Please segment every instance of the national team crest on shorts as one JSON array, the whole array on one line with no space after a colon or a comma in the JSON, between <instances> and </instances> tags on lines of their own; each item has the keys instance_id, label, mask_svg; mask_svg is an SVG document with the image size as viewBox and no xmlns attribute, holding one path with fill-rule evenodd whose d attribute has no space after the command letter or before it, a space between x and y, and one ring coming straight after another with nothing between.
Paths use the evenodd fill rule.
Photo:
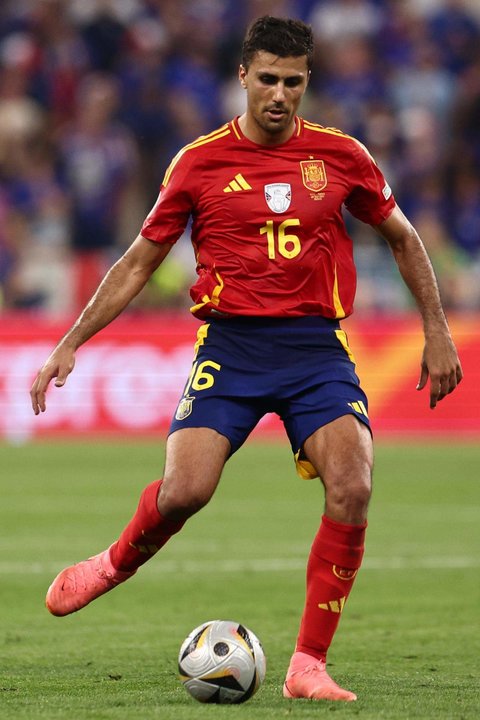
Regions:
<instances>
[{"instance_id":1,"label":"national team crest on shorts","mask_svg":"<svg viewBox=\"0 0 480 720\"><path fill-rule=\"evenodd\" d=\"M193 401L195 398L195 396L191 396L187 395L188 396L183 397L179 403L177 409L175 416L175 419L180 421L185 419L191 414L192 410Z\"/></svg>"},{"instance_id":2,"label":"national team crest on shorts","mask_svg":"<svg viewBox=\"0 0 480 720\"><path fill-rule=\"evenodd\" d=\"M288 183L273 183L264 186L265 194L265 198L268 206L273 212L282 213L289 209L291 201L291 185Z\"/></svg>"},{"instance_id":3,"label":"national team crest on shorts","mask_svg":"<svg viewBox=\"0 0 480 720\"><path fill-rule=\"evenodd\" d=\"M300 161L303 183L307 189L316 193L321 191L327 186L327 179L325 167L323 160L310 160L306 161Z\"/></svg>"}]
</instances>

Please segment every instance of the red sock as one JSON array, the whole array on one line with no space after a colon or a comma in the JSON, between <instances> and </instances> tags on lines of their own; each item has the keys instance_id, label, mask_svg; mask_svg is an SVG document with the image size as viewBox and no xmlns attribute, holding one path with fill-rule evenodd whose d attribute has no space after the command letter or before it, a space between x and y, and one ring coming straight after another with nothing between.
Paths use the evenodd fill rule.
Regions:
<instances>
[{"instance_id":1,"label":"red sock","mask_svg":"<svg viewBox=\"0 0 480 720\"><path fill-rule=\"evenodd\" d=\"M135 570L147 561L168 541L171 536L180 530L185 522L173 522L162 517L158 510L157 503L158 493L163 480L157 480L148 485L143 491L136 511L132 519L122 532L118 540L110 549L110 557L112 564L116 569L130 572Z\"/></svg>"},{"instance_id":2,"label":"red sock","mask_svg":"<svg viewBox=\"0 0 480 720\"><path fill-rule=\"evenodd\" d=\"M339 523L323 515L322 523L312 545L307 567L306 601L296 646L296 650L324 660L338 625L344 605L350 592L364 553L364 539L367 522L363 525L351 525Z\"/></svg>"}]
</instances>

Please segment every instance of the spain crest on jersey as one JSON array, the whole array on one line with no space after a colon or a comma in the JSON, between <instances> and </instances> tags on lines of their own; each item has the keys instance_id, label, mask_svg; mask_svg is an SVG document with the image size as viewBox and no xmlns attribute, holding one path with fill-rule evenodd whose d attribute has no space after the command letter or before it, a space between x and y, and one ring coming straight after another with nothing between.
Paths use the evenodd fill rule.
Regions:
<instances>
[{"instance_id":1,"label":"spain crest on jersey","mask_svg":"<svg viewBox=\"0 0 480 720\"><path fill-rule=\"evenodd\" d=\"M288 183L273 183L264 186L265 198L268 206L273 212L282 213L289 209L291 201L291 185Z\"/></svg>"},{"instance_id":2,"label":"spain crest on jersey","mask_svg":"<svg viewBox=\"0 0 480 720\"><path fill-rule=\"evenodd\" d=\"M327 186L327 179L325 167L323 160L309 160L307 161L300 161L302 173L302 178L304 186L309 190L315 192L320 192Z\"/></svg>"}]
</instances>

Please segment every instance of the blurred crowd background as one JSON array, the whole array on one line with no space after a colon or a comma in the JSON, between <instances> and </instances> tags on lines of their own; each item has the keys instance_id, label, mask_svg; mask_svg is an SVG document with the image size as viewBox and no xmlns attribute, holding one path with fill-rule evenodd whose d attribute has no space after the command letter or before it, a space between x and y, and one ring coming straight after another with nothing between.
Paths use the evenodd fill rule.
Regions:
<instances>
[{"instance_id":1,"label":"blurred crowd background","mask_svg":"<svg viewBox=\"0 0 480 720\"><path fill-rule=\"evenodd\" d=\"M313 76L301 112L306 118L356 136L368 146L387 178L401 207L419 230L434 264L446 308L455 311L480 310L480 1L474 0L26 0L2 0L0 7L0 312L28 308L56 315L80 310L109 266L133 240L155 199L168 162L180 147L244 111L244 96L236 78L242 40L248 22L263 14L298 17L313 25L317 45ZM358 312L406 312L412 305L387 248L371 229L348 218L359 272ZM190 306L188 292L194 273L194 255L186 233L134 304L135 309Z\"/></svg>"}]
</instances>

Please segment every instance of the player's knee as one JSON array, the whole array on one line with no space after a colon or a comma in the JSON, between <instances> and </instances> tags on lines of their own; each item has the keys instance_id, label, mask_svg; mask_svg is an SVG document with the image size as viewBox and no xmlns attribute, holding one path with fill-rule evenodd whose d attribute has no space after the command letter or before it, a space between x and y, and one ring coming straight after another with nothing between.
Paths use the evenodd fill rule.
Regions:
<instances>
[{"instance_id":1,"label":"player's knee","mask_svg":"<svg viewBox=\"0 0 480 720\"><path fill-rule=\"evenodd\" d=\"M334 473L325 484L326 490L326 500L327 508L334 512L336 517L341 517L347 522L359 522L366 517L366 515L372 491L371 478L371 469L367 464L362 470L358 469L356 473L347 473L336 476Z\"/></svg>"},{"instance_id":2,"label":"player's knee","mask_svg":"<svg viewBox=\"0 0 480 720\"><path fill-rule=\"evenodd\" d=\"M208 489L194 483L178 485L174 483L164 482L159 493L158 500L158 508L162 516L174 520L181 520L189 518L200 510L209 502L211 495Z\"/></svg>"},{"instance_id":3,"label":"player's knee","mask_svg":"<svg viewBox=\"0 0 480 720\"><path fill-rule=\"evenodd\" d=\"M356 478L356 482L352 483L351 489L347 490L347 496L351 504L360 508L365 508L368 506L371 496L372 489L371 484L371 474Z\"/></svg>"},{"instance_id":4,"label":"player's knee","mask_svg":"<svg viewBox=\"0 0 480 720\"><path fill-rule=\"evenodd\" d=\"M358 477L348 482L330 483L329 493L340 501L363 505L369 502L371 494L371 486L370 479L366 477Z\"/></svg>"}]
</instances>

